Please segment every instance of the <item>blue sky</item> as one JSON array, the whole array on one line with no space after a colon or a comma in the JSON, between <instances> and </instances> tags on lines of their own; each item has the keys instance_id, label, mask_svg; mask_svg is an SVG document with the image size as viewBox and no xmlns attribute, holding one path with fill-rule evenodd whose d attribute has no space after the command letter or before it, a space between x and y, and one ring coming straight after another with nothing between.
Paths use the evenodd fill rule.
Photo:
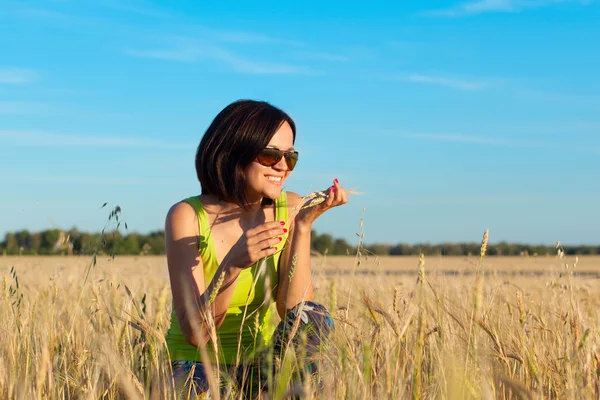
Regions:
<instances>
[{"instance_id":1,"label":"blue sky","mask_svg":"<svg viewBox=\"0 0 600 400\"><path fill-rule=\"evenodd\" d=\"M361 191L346 206L329 211L316 222L315 229L356 242L362 216L366 243L479 241L484 230L490 228L490 240L553 244L556 240L571 244L600 242L600 57L600 6L598 1L502 0L395 2L283 2L102 0L94 2L66 1L3 1L0 5L0 233L22 229L39 230L54 227L101 231L110 211L101 204L120 205L131 232L162 229L168 206L199 191L193 164L196 146L212 118L228 103L241 98L266 100L286 110L297 122L300 161L286 188L301 193L326 188L336 176L343 185Z\"/></svg>"}]
</instances>

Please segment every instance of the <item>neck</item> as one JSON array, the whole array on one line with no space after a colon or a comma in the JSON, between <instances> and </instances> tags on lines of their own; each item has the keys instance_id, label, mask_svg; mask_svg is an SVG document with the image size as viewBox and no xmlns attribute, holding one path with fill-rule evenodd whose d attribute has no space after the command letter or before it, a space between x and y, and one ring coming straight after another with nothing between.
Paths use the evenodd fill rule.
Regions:
<instances>
[{"instance_id":1,"label":"neck","mask_svg":"<svg viewBox=\"0 0 600 400\"><path fill-rule=\"evenodd\" d=\"M234 203L230 203L219 199L214 196L210 195L211 202L213 205L218 207L218 212L224 215L235 215L239 218L245 219L248 218L252 218L262 211L262 198L255 200L251 201L248 205L248 209L244 209Z\"/></svg>"}]
</instances>

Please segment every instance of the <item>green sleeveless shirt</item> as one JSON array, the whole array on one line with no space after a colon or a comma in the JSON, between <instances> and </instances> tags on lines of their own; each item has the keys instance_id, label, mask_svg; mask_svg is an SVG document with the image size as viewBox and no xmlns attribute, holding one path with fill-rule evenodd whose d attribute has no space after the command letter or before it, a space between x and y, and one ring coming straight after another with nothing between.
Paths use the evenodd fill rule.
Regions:
<instances>
[{"instance_id":1,"label":"green sleeveless shirt","mask_svg":"<svg viewBox=\"0 0 600 400\"><path fill-rule=\"evenodd\" d=\"M236 281L235 288L224 322L216 332L218 355L214 351L214 345L211 340L205 345L212 362L218 361L222 364L235 364L238 353L238 345L241 334L240 362L251 360L255 351L267 344L275 329L278 318L276 307L276 287L278 283L278 270L281 251L241 271ZM185 199L196 211L199 223L199 251L203 263L205 286L211 282L219 265L217 259L206 212L199 198L196 196ZM172 361L202 361L199 349L191 345L186 341L178 321L173 305L170 328L166 336L167 347ZM287 193L282 191L280 197L275 200L275 220L287 222ZM277 246L280 251L287 238L287 232ZM245 311L245 320L240 333ZM254 291L250 289L255 281Z\"/></svg>"}]
</instances>

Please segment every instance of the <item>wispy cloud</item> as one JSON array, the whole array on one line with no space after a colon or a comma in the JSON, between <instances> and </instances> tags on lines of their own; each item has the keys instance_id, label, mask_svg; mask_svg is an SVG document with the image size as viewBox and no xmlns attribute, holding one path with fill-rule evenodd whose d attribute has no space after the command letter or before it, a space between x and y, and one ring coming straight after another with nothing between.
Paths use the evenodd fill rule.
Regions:
<instances>
[{"instance_id":1,"label":"wispy cloud","mask_svg":"<svg viewBox=\"0 0 600 400\"><path fill-rule=\"evenodd\" d=\"M221 43L244 44L280 44L295 47L302 47L306 45L302 42L290 40L281 37L277 37L253 32L230 30L222 30L204 27L200 28L196 27L202 33Z\"/></svg>"},{"instance_id":2,"label":"wispy cloud","mask_svg":"<svg viewBox=\"0 0 600 400\"><path fill-rule=\"evenodd\" d=\"M586 105L596 107L600 104L600 94L594 94L566 93L547 91L545 90L529 89L524 88L515 93L516 96L530 100L537 101L553 102L569 104Z\"/></svg>"},{"instance_id":3,"label":"wispy cloud","mask_svg":"<svg viewBox=\"0 0 600 400\"><path fill-rule=\"evenodd\" d=\"M392 40L386 43L386 45L395 48L403 49L422 46L424 43L420 42L404 40Z\"/></svg>"},{"instance_id":4,"label":"wispy cloud","mask_svg":"<svg viewBox=\"0 0 600 400\"><path fill-rule=\"evenodd\" d=\"M508 139L460 134L446 133L434 133L412 132L394 132L393 135L396 136L433 141L444 142L465 143L509 147L529 147L538 145L541 143L535 142L520 142Z\"/></svg>"},{"instance_id":5,"label":"wispy cloud","mask_svg":"<svg viewBox=\"0 0 600 400\"><path fill-rule=\"evenodd\" d=\"M464 2L456 5L450 8L426 11L420 15L444 17L456 17L473 15L492 12L519 12L531 8L538 8L554 4L571 2L573 3L586 4L591 2L591 0L476 0L478 1Z\"/></svg>"},{"instance_id":6,"label":"wispy cloud","mask_svg":"<svg viewBox=\"0 0 600 400\"><path fill-rule=\"evenodd\" d=\"M23 8L17 10L17 14L26 17L37 18L47 20L52 20L62 22L73 20L74 16L66 13L53 10L49 9L39 8Z\"/></svg>"},{"instance_id":7,"label":"wispy cloud","mask_svg":"<svg viewBox=\"0 0 600 400\"><path fill-rule=\"evenodd\" d=\"M337 62L344 63L350 61L350 57L340 54L324 52L297 51L292 53L292 55L298 58L305 60L309 60L331 62Z\"/></svg>"},{"instance_id":8,"label":"wispy cloud","mask_svg":"<svg viewBox=\"0 0 600 400\"><path fill-rule=\"evenodd\" d=\"M511 137L502 137L501 135L487 136L465 134L445 133L411 132L403 131L395 131L393 132L387 132L386 135L398 137L436 142L458 143L498 147L515 148L525 148L537 150L550 150L571 151L590 154L599 154L600 149L592 147L581 147L570 145L572 144L558 141L549 141L547 137L538 137L528 140L518 139Z\"/></svg>"},{"instance_id":9,"label":"wispy cloud","mask_svg":"<svg viewBox=\"0 0 600 400\"><path fill-rule=\"evenodd\" d=\"M409 82L429 84L443 86L466 91L473 91L485 89L491 87L492 83L488 81L466 79L453 77L419 74L411 74L400 78L400 80Z\"/></svg>"},{"instance_id":10,"label":"wispy cloud","mask_svg":"<svg viewBox=\"0 0 600 400\"><path fill-rule=\"evenodd\" d=\"M538 204L541 202L547 202L550 198L554 201L569 201L573 200L596 201L600 199L600 196L592 194L580 195L582 194L566 194L562 193L540 194L533 193L517 194L508 194L500 192L501 193L491 193L484 195L478 195L466 196L441 194L434 196L403 196L399 198L390 197L377 203L380 207L395 206L399 204L414 205L464 205L471 204L475 205L490 204L525 204L529 203Z\"/></svg>"},{"instance_id":11,"label":"wispy cloud","mask_svg":"<svg viewBox=\"0 0 600 400\"><path fill-rule=\"evenodd\" d=\"M38 115L47 114L51 113L51 109L46 105L42 103L29 102L17 101L0 101L0 115Z\"/></svg>"},{"instance_id":12,"label":"wispy cloud","mask_svg":"<svg viewBox=\"0 0 600 400\"><path fill-rule=\"evenodd\" d=\"M41 131L27 130L0 130L0 142L3 147L9 146L22 147L95 147L118 148L146 148L169 149L188 149L194 144L184 143L176 143L168 141L151 139L119 136L105 136L81 134L72 135Z\"/></svg>"},{"instance_id":13,"label":"wispy cloud","mask_svg":"<svg viewBox=\"0 0 600 400\"><path fill-rule=\"evenodd\" d=\"M199 60L201 57L206 55L193 48L160 49L146 50L128 48L123 50L124 53L131 56L143 58L185 62L193 62Z\"/></svg>"},{"instance_id":14,"label":"wispy cloud","mask_svg":"<svg viewBox=\"0 0 600 400\"><path fill-rule=\"evenodd\" d=\"M166 48L145 50L137 49L125 49L124 53L136 57L184 62L197 62L203 60L209 60L224 63L236 71L251 74L310 75L317 74L314 70L308 67L293 64L256 61L245 58L234 53L221 46L211 44L203 43L199 41L190 39L180 39L178 42Z\"/></svg>"},{"instance_id":15,"label":"wispy cloud","mask_svg":"<svg viewBox=\"0 0 600 400\"><path fill-rule=\"evenodd\" d=\"M23 84L30 83L36 81L39 77L38 73L34 71L29 69L17 68L0 68L0 84Z\"/></svg>"},{"instance_id":16,"label":"wispy cloud","mask_svg":"<svg viewBox=\"0 0 600 400\"><path fill-rule=\"evenodd\" d=\"M92 109L86 109L77 107L67 106L60 104L53 104L40 102L18 101L4 101L0 100L0 115L31 115L57 117L67 116L75 114L79 117L100 118L136 118L141 116L139 115L122 112L115 112L100 110L96 108Z\"/></svg>"},{"instance_id":17,"label":"wispy cloud","mask_svg":"<svg viewBox=\"0 0 600 400\"><path fill-rule=\"evenodd\" d=\"M5 181L17 182L21 184L26 183L40 184L44 185L53 184L82 185L90 185L94 186L101 185L159 185L178 185L185 182L168 179L143 178L137 177L94 176L46 174L16 174L12 173L8 174L0 173L0 178Z\"/></svg>"},{"instance_id":18,"label":"wispy cloud","mask_svg":"<svg viewBox=\"0 0 600 400\"><path fill-rule=\"evenodd\" d=\"M163 9L161 9L155 6L149 7L142 7L122 1L105 0L96 2L96 6L103 7L113 10L149 17L160 18L168 18L173 17L172 13Z\"/></svg>"},{"instance_id":19,"label":"wispy cloud","mask_svg":"<svg viewBox=\"0 0 600 400\"><path fill-rule=\"evenodd\" d=\"M83 14L77 14L70 11L67 12L44 8L17 8L14 12L15 16L22 18L36 20L42 23L51 25L61 29L67 29L75 26L78 27L89 27L93 25L97 26L106 22L97 16L90 16Z\"/></svg>"}]
</instances>

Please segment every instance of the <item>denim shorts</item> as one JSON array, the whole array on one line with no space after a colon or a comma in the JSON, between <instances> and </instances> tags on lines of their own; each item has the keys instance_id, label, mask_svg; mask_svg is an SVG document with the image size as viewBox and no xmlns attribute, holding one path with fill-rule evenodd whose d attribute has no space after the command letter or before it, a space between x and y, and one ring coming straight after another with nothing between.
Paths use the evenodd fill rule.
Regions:
<instances>
[{"instance_id":1,"label":"denim shorts","mask_svg":"<svg viewBox=\"0 0 600 400\"><path fill-rule=\"evenodd\" d=\"M327 344L334 329L334 323L329 312L324 306L307 300L297 305L287 313L285 319L278 324L272 339L272 353L268 352L256 358L254 362L243 364L239 366L220 365L220 373L222 377L219 389L224 396L228 388L236 391L242 391L249 396L254 396L260 391L267 391L269 375L276 373L278 362L283 351L290 345L295 349L296 353L303 352L304 369L297 378L302 380L308 375L316 376L319 366L319 355ZM181 360L174 360L172 366L176 385L186 391L190 391L199 398L211 398L207 376L204 365L200 362Z\"/></svg>"}]
</instances>

